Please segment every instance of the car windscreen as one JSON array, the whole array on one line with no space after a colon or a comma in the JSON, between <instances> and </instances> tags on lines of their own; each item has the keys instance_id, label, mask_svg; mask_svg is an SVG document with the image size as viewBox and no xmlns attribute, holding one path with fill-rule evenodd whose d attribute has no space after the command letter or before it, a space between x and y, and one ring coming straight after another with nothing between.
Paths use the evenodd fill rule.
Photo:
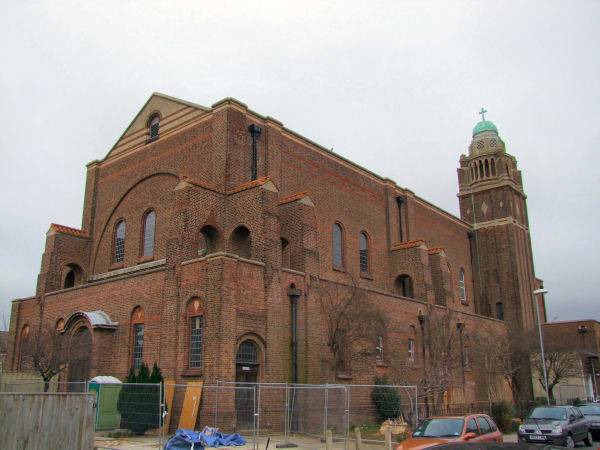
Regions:
<instances>
[{"instance_id":1,"label":"car windscreen","mask_svg":"<svg viewBox=\"0 0 600 450\"><path fill-rule=\"evenodd\" d=\"M534 409L530 416L531 419L538 419L543 420L541 419L554 420L567 420L567 414L565 408L551 408L539 407Z\"/></svg>"},{"instance_id":2,"label":"car windscreen","mask_svg":"<svg viewBox=\"0 0 600 450\"><path fill-rule=\"evenodd\" d=\"M600 415L600 404L598 405L582 405L578 406L582 413L586 415Z\"/></svg>"},{"instance_id":3,"label":"car windscreen","mask_svg":"<svg viewBox=\"0 0 600 450\"><path fill-rule=\"evenodd\" d=\"M438 437L451 438L460 436L464 425L464 419L458 418L433 418L431 419L427 419L422 422L413 433L412 437Z\"/></svg>"}]
</instances>

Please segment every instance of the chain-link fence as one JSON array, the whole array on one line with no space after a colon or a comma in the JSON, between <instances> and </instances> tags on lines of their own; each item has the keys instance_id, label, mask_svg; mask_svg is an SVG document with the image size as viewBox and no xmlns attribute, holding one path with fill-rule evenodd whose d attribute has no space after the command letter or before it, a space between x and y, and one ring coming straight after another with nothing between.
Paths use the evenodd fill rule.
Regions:
<instances>
[{"instance_id":1,"label":"chain-link fence","mask_svg":"<svg viewBox=\"0 0 600 450\"><path fill-rule=\"evenodd\" d=\"M293 385L282 383L244 383L222 382L210 386L199 383L177 384L113 384L50 382L47 387L48 392L84 392L92 390L97 392L96 436L115 435L115 430L124 428L144 437L146 444L162 446L178 428L201 431L207 426L225 434L239 433L246 442L245 448L257 448L265 444L268 439L275 445L288 443L303 447L321 447L325 441L328 429L332 432L336 448L345 447L354 436L354 429L359 428L365 441L384 442L383 421L399 433L412 426L418 416L417 391L415 386L348 385ZM42 381L3 383L2 390L6 392L40 392L45 389Z\"/></svg>"}]
</instances>

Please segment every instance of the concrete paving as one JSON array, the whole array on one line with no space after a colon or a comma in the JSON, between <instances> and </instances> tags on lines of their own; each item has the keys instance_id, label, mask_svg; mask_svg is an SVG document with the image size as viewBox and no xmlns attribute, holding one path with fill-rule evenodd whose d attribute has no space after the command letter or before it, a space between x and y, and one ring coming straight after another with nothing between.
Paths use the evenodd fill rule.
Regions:
<instances>
[{"instance_id":1,"label":"concrete paving","mask_svg":"<svg viewBox=\"0 0 600 450\"><path fill-rule=\"evenodd\" d=\"M150 435L134 436L116 439L101 435L107 433L97 433L94 443L95 449L156 449L160 448L158 436ZM272 436L269 441L269 450L275 450L278 448L290 448L284 445L290 443L296 444L300 450L322 450L326 448L325 443L320 438L302 435L294 436L287 443L283 436ZM383 450L384 446L382 442L369 442L365 440L362 447L365 450ZM221 447L221 449L226 448L245 450L253 449L252 441L250 436L250 441L246 445L233 447ZM517 434L505 434L503 438L505 442L517 442ZM267 445L267 437L260 437L258 444L258 449L265 450ZM343 449L344 445L343 441L335 441L333 447L337 450ZM348 449L355 449L355 445L354 441L349 441L346 447Z\"/></svg>"}]
</instances>

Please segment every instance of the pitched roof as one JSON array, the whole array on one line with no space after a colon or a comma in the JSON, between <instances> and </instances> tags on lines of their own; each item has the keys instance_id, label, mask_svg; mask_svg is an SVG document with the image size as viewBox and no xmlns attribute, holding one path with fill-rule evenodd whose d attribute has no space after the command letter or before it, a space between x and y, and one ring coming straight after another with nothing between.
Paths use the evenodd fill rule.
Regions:
<instances>
[{"instance_id":1,"label":"pitched roof","mask_svg":"<svg viewBox=\"0 0 600 450\"><path fill-rule=\"evenodd\" d=\"M54 231L59 232L64 234L68 234L73 235L79 237L89 238L89 234L86 231L53 223L51 223L50 229Z\"/></svg>"}]
</instances>

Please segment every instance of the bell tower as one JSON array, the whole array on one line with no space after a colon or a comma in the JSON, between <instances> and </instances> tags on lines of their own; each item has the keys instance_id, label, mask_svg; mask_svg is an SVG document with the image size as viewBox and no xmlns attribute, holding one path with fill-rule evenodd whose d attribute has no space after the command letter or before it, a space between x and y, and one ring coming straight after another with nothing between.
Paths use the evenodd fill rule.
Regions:
<instances>
[{"instance_id":1,"label":"bell tower","mask_svg":"<svg viewBox=\"0 0 600 450\"><path fill-rule=\"evenodd\" d=\"M479 112L483 118L474 127L467 155L461 155L458 172L460 213L461 219L473 225L470 237L476 308L477 313L504 320L525 331L535 326L535 312L533 300L535 281L525 194L523 188L522 178L515 157L507 153L505 143L499 136L497 127L490 121L485 119L486 109Z\"/></svg>"}]
</instances>

